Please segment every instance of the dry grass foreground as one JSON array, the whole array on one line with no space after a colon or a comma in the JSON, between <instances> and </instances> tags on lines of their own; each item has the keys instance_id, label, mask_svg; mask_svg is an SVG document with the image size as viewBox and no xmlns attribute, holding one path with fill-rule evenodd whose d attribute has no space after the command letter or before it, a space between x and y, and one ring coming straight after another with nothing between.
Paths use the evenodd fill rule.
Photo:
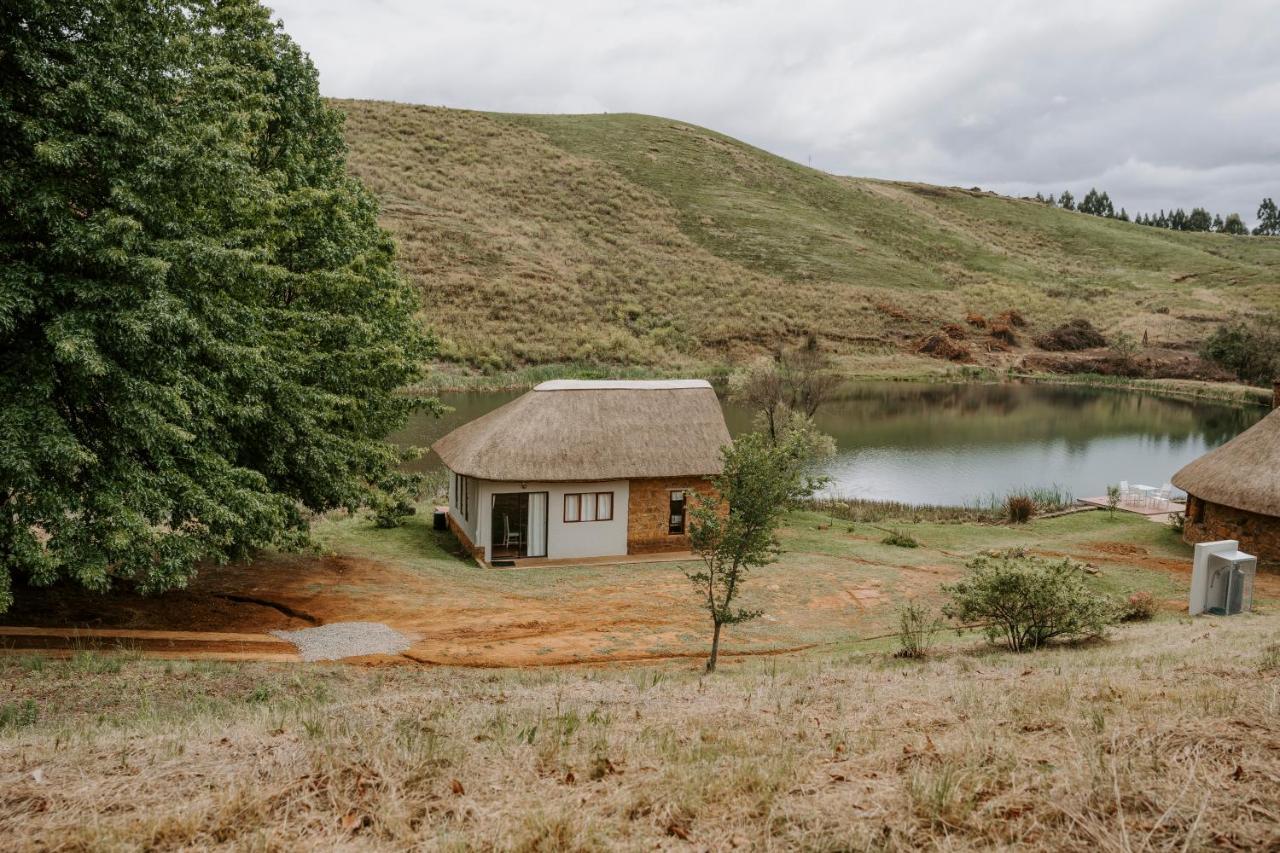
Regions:
<instances>
[{"instance_id":1,"label":"dry grass foreground","mask_svg":"<svg viewBox=\"0 0 1280 853\"><path fill-rule=\"evenodd\" d=\"M425 315L442 338L442 356L471 369L498 371L563 362L685 371L725 364L811 331L837 356L891 352L972 312L988 316L1014 307L1028 318L1027 339L1071 317L1087 317L1109 334L1120 331L1166 343L1198 342L1213 323L1238 313L1280 307L1275 281L1280 262L1280 240L1171 232L1074 213L978 191L833 176L790 162L713 131L672 120L641 115L542 116L495 114L369 101L335 101L346 114L351 169L380 197L383 223L398 238L401 266L423 291Z\"/></svg>"},{"instance_id":2,"label":"dry grass foreground","mask_svg":"<svg viewBox=\"0 0 1280 853\"><path fill-rule=\"evenodd\" d=\"M1277 849L1280 845L1280 615L1170 620L1117 630L1109 642L1020 656L988 649L967 637L922 663L903 662L875 651L730 663L720 675L704 679L691 667L501 671L168 663L83 654L69 661L6 658L0 665L7 707L0 728L0 838L13 850L238 849L497 849L530 850L794 848L825 850L973 849L1096 850Z\"/></svg>"}]
</instances>

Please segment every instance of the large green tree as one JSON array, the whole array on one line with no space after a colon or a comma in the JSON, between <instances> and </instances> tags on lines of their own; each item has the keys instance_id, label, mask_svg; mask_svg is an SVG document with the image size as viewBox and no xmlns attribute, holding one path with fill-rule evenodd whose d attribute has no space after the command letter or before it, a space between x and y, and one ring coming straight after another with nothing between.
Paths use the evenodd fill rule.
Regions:
<instances>
[{"instance_id":1,"label":"large green tree","mask_svg":"<svg viewBox=\"0 0 1280 853\"><path fill-rule=\"evenodd\" d=\"M414 318L418 300L393 265L393 243L376 224L376 202L346 171L340 116L321 102L314 66L253 0L10 0L0 12L0 570L0 610L9 605L11 577L45 585L65 577L100 591L121 580L149 592L182 585L198 560L228 560L258 547L296 545L306 540L309 511L359 506L395 482L399 452L383 439L413 405L393 392L416 378L431 345Z\"/></svg>"},{"instance_id":2,"label":"large green tree","mask_svg":"<svg viewBox=\"0 0 1280 853\"><path fill-rule=\"evenodd\" d=\"M1273 236L1280 235L1280 209L1271 197L1266 197L1260 204L1257 212L1258 224L1252 232L1256 235Z\"/></svg>"}]
</instances>

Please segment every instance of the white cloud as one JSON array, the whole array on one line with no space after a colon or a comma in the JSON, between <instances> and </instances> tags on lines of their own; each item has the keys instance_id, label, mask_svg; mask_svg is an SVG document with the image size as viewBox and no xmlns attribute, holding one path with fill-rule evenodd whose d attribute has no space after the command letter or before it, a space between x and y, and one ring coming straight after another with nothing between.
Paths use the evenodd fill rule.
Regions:
<instances>
[{"instance_id":1,"label":"white cloud","mask_svg":"<svg viewBox=\"0 0 1280 853\"><path fill-rule=\"evenodd\" d=\"M693 121L833 172L986 187L1013 193L1102 187L1130 211L1197 205L1251 217L1262 195L1280 195L1280 55L1272 39L1280 29L1280 3L1246 0L1225 7L1186 0L1085 0L1064 5L1035 2L782 2L711 0L631 2L466 0L351 2L344 0L285 0L274 5L286 28L315 59L325 94L505 111L544 112L642 112Z\"/></svg>"}]
</instances>

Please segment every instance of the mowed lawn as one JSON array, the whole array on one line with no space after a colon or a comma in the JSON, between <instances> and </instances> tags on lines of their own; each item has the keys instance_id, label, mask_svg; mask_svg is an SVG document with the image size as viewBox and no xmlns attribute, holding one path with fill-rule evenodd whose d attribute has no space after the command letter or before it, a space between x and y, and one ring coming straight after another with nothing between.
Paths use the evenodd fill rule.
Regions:
<instances>
[{"instance_id":1,"label":"mowed lawn","mask_svg":"<svg viewBox=\"0 0 1280 853\"><path fill-rule=\"evenodd\" d=\"M7 625L249 633L344 621L381 621L413 638L406 659L420 663L483 666L528 666L698 658L706 652L710 622L685 574L691 563L650 563L490 570L461 555L453 535L434 531L425 508L400 528L381 530L364 517L327 520L316 527L320 553L264 556L248 563L205 569L188 589L156 598L114 595L105 598L63 590L19 591L18 603L0 622ZM943 584L963 576L965 563L985 550L1021 547L1033 553L1068 556L1090 566L1089 582L1120 599L1137 590L1150 591L1170 614L1185 610L1191 551L1171 529L1133 515L1096 511L1040 520L1024 525L919 522L849 523L814 512L790 513L781 537L784 550L780 561L752 572L740 599L743 607L763 610L762 618L726 629L722 650L729 656L819 649L868 648L889 644L897 622L897 605L910 599L940 604ZM1261 604L1280 596L1280 578L1267 575L1257 585ZM895 529L911 536L920 546L911 549L881 543Z\"/></svg>"},{"instance_id":2,"label":"mowed lawn","mask_svg":"<svg viewBox=\"0 0 1280 853\"><path fill-rule=\"evenodd\" d=\"M452 537L432 531L424 514L398 529L381 531L360 518L324 523L317 532L324 547L337 555L395 568L403 588L394 606L378 603L397 594L380 574L364 589L354 585L337 589L364 615L366 603L382 609L385 620L421 638L409 654L431 661L493 665L638 659L703 654L709 625L685 572L692 564L651 563L546 569L486 570L456 556ZM790 514L782 534L784 553L778 562L752 572L742 597L743 607L764 610L761 619L726 630L725 649L728 654L769 652L873 640L891 634L896 626L896 605L908 599L940 602L942 584L962 576L965 562L984 550L1022 547L1037 553L1069 555L1097 569L1090 581L1119 598L1137 590L1151 591L1172 612L1183 606L1189 577L1190 549L1168 528L1133 515L1086 512L1014 526L967 523L847 523L811 511ZM921 544L915 549L881 544L891 530L905 530ZM1263 582L1263 595L1277 592Z\"/></svg>"}]
</instances>

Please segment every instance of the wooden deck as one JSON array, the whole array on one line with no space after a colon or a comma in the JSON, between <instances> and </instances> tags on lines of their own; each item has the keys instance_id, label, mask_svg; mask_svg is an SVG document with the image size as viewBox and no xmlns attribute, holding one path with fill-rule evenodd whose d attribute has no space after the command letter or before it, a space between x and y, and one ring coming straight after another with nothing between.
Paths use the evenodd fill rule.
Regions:
<instances>
[{"instance_id":1,"label":"wooden deck","mask_svg":"<svg viewBox=\"0 0 1280 853\"><path fill-rule=\"evenodd\" d=\"M1171 513L1185 511L1185 504L1174 501L1165 502L1161 501L1141 502L1131 500L1118 503L1115 510L1137 514L1162 523L1166 521ZM1107 497L1103 496L1079 498L1080 503L1107 509L1109 505Z\"/></svg>"}]
</instances>

